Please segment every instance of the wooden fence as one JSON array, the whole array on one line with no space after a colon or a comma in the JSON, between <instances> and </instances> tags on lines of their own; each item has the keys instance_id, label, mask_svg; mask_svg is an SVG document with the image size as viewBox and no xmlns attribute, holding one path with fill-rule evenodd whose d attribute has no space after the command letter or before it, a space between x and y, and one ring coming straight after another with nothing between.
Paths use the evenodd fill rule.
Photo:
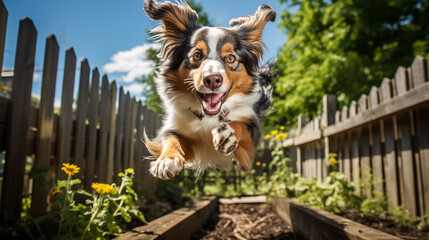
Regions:
<instances>
[{"instance_id":1,"label":"wooden fence","mask_svg":"<svg viewBox=\"0 0 429 240\"><path fill-rule=\"evenodd\" d=\"M54 35L47 36L44 59L41 96L40 104L31 103L31 93L37 34L37 30L30 19L24 18L20 21L15 60L12 90L9 97L0 97L0 150L5 152L5 162L1 196L1 211L17 219L21 209L21 199L23 192L32 193L32 204L30 212L34 217L44 213L46 209L46 199L49 192L49 180L53 178L66 179L65 174L60 170L63 163L73 163L82 168L77 176L81 178L84 189L89 190L93 181L110 183L119 181L117 173L131 167L136 169L136 177L143 191L152 191L154 180L147 174L148 162L141 159L147 152L141 139L143 128L150 135L154 135L156 130L160 125L160 118L121 88L118 93L115 81L109 83L107 76L102 76L100 87L100 75L97 68L92 69L90 86L90 66L85 58L80 63L79 91L77 100L76 111L73 111L73 92L75 83L76 57L72 47L66 50L60 115L55 115L53 111L58 65L59 46ZM2 1L0 1L0 63L2 63L7 19L7 11ZM31 159L33 171L37 174L29 182L25 168L27 159Z\"/></svg>"},{"instance_id":2,"label":"wooden fence","mask_svg":"<svg viewBox=\"0 0 429 240\"><path fill-rule=\"evenodd\" d=\"M353 101L350 105L337 110L336 105L336 97L332 95L323 96L323 114L308 122L304 116L299 117L298 129L292 131L291 137L285 141L285 146L295 152L294 157L297 162L297 171L305 177L325 178L328 173L327 161L329 153L336 153L339 166L339 171L345 173L349 181L354 183L357 194L370 195L372 189L386 194L390 206L395 207L402 205L414 216L422 215L429 210L429 88L427 59L417 55L409 68L399 67L393 79L384 78L380 87L373 87L368 95L362 95L358 101ZM373 186L363 184L372 175L375 179Z\"/></svg>"}]
</instances>

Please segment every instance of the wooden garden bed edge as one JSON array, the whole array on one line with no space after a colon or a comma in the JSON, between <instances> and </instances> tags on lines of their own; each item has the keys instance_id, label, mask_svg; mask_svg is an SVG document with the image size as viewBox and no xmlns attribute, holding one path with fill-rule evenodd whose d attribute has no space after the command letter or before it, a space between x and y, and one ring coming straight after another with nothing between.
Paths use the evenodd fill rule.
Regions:
<instances>
[{"instance_id":1,"label":"wooden garden bed edge","mask_svg":"<svg viewBox=\"0 0 429 240\"><path fill-rule=\"evenodd\" d=\"M154 220L143 226L137 227L130 231L119 236L114 240L133 240L174 239L180 240L181 239L190 239L192 234L202 229L204 224L214 211L215 211L218 204L218 199L213 196L208 197L202 197L191 206L178 209L168 214Z\"/></svg>"},{"instance_id":2,"label":"wooden garden bed edge","mask_svg":"<svg viewBox=\"0 0 429 240\"><path fill-rule=\"evenodd\" d=\"M400 238L394 236L372 228L353 221L328 212L290 199L285 197L273 197L274 203L277 214L287 223L291 225L298 239L339 239L362 240L370 239L379 240L396 240Z\"/></svg>"}]
</instances>

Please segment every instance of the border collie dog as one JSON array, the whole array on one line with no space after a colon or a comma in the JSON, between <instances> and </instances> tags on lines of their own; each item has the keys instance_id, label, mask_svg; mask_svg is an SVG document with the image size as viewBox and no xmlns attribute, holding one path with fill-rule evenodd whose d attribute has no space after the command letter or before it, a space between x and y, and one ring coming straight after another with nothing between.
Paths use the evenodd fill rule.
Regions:
<instances>
[{"instance_id":1,"label":"border collie dog","mask_svg":"<svg viewBox=\"0 0 429 240\"><path fill-rule=\"evenodd\" d=\"M169 2L158 2L154 0L144 0L144 10L149 17L160 22L159 26L152 30L154 36L162 45L159 55L160 63L156 71L155 82L165 110L163 125L154 139L149 139L145 134L145 145L156 160L151 163L149 171L153 176L163 179L168 179L177 175L184 167L196 169L200 174L208 167L224 169L231 167L233 159L237 162L240 169L245 172L250 171L255 154L256 145L261 135L260 121L271 104L271 90L267 85L272 81L269 67L259 65L263 52L262 32L266 23L275 20L276 14L272 8L264 4L259 7L254 15L249 15L230 20L230 28L197 26L198 14L183 1L176 4Z\"/></svg>"}]
</instances>

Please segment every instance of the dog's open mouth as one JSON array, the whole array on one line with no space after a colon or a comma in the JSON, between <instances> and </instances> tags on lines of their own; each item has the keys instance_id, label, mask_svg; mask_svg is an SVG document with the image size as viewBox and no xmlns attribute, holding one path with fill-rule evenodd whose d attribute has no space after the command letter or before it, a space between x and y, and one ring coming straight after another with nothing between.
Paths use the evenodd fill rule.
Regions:
<instances>
[{"instance_id":1,"label":"dog's open mouth","mask_svg":"<svg viewBox=\"0 0 429 240\"><path fill-rule=\"evenodd\" d=\"M230 91L230 89L228 92L222 93L204 93L196 92L198 97L202 104L205 114L210 115L215 115L219 113L221 109L222 105L226 99Z\"/></svg>"}]
</instances>

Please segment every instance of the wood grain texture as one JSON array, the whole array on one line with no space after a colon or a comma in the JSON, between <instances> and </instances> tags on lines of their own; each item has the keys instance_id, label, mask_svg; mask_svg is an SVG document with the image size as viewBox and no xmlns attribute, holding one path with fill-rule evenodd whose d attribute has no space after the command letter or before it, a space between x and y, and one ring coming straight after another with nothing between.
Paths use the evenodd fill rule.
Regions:
<instances>
[{"instance_id":1,"label":"wood grain texture","mask_svg":"<svg viewBox=\"0 0 429 240\"><path fill-rule=\"evenodd\" d=\"M33 191L31 205L31 215L35 217L39 216L46 212L47 203L46 198L48 194L50 179L52 178L50 168L50 161L52 153L51 146L52 139L54 138L53 131L54 117L53 108L54 110L55 90L58 65L59 46L54 35L49 35L46 40L45 54L43 70L42 84L41 97L39 107L37 130L36 149L34 167L44 171L44 172L33 179Z\"/></svg>"},{"instance_id":2,"label":"wood grain texture","mask_svg":"<svg viewBox=\"0 0 429 240\"><path fill-rule=\"evenodd\" d=\"M94 68L92 72L92 79L89 98L88 126L87 140L86 145L87 146L86 155L85 168L84 189L89 192L91 191L91 186L94 180L95 168L95 162L97 143L97 134L98 116L99 94L99 86L100 78L99 73L97 68Z\"/></svg>"},{"instance_id":3,"label":"wood grain texture","mask_svg":"<svg viewBox=\"0 0 429 240\"><path fill-rule=\"evenodd\" d=\"M29 124L31 100L31 92L33 76L37 34L37 31L32 21L28 18L24 18L20 20L14 68L14 76L12 86L11 100L9 104L8 120L9 124L7 129L6 144L6 151L3 183L2 187L1 204L2 211L9 214L12 220L18 220L20 215L21 207L21 196L23 189L26 158L26 146L22 143L23 139L27 139L29 128Z\"/></svg>"},{"instance_id":4,"label":"wood grain texture","mask_svg":"<svg viewBox=\"0 0 429 240\"><path fill-rule=\"evenodd\" d=\"M72 47L66 50L66 53L64 69L63 82L61 102L61 106L59 120L59 124L57 138L57 163L56 170L57 176L60 171L62 164L70 162L70 157L71 147L72 143L71 138L73 123L72 111L73 101L73 96L75 79L76 65L76 56ZM66 176L63 173L62 176Z\"/></svg>"}]
</instances>

